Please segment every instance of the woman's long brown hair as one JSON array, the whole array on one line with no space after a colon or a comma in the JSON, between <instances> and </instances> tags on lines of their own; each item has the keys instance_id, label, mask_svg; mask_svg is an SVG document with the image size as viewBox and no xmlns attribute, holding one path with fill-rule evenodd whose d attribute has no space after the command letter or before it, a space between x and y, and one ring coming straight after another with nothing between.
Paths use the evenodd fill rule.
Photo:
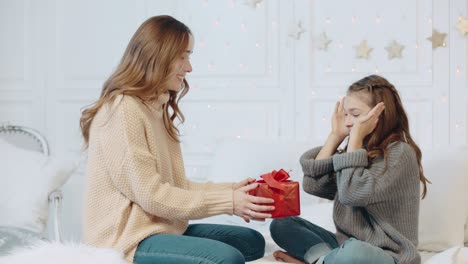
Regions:
<instances>
[{"instance_id":1,"label":"woman's long brown hair","mask_svg":"<svg viewBox=\"0 0 468 264\"><path fill-rule=\"evenodd\" d=\"M170 16L154 16L145 21L137 30L131 39L116 70L107 80L103 86L100 97L94 104L83 110L80 120L81 131L84 139L84 147L88 148L90 129L93 119L102 106L112 101L119 95L128 95L137 97L144 102L149 102L158 98L161 94L169 92L169 101L164 105L163 117L165 128L172 139L178 141L179 132L174 123L176 117L183 123L184 117L178 106L178 102L190 90L186 79L180 92L171 91L167 89L170 79L171 69L174 61L186 51L191 33L190 29L184 24ZM168 113L172 109L172 114Z\"/></svg>"},{"instance_id":2,"label":"woman's long brown hair","mask_svg":"<svg viewBox=\"0 0 468 264\"><path fill-rule=\"evenodd\" d=\"M408 117L403 107L399 94L393 85L383 77L375 75L370 75L356 82L349 87L347 93L348 95L355 94L365 101L371 108L381 102L385 103L385 109L379 118L379 121L374 131L369 135L365 139L369 160L382 155L387 158L387 148L390 143L400 141L408 143L415 151L419 168L420 181L423 185L422 199L426 196L427 190L427 183L431 183L425 177L421 163L422 155L421 150L412 138L410 133Z\"/></svg>"}]
</instances>

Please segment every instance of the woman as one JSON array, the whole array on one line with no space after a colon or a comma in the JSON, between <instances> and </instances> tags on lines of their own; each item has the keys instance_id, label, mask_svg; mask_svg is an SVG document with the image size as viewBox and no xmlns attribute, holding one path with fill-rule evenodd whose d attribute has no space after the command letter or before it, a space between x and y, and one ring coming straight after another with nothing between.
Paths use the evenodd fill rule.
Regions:
<instances>
[{"instance_id":1,"label":"woman","mask_svg":"<svg viewBox=\"0 0 468 264\"><path fill-rule=\"evenodd\" d=\"M272 217L268 212L274 209L271 199L248 195L248 191L256 188L257 184L251 184L255 179L247 179L237 183L197 183L189 181L185 175L179 140L178 130L173 122L177 117L183 122L184 118L178 106L179 100L187 93L189 86L184 76L193 70L189 60L193 47L193 37L188 27L170 16L157 16L149 19L140 26L130 41L121 61L116 70L105 83L100 97L95 104L83 111L80 123L85 144L88 149L87 186L84 223L84 238L89 244L100 247L110 247L124 253L127 260L138 264L155 263L242 263L260 258L264 255L265 241L259 233L251 229L235 226L199 224L188 225L189 219L198 219L220 214L235 214L247 220Z\"/></svg>"},{"instance_id":2,"label":"woman","mask_svg":"<svg viewBox=\"0 0 468 264\"><path fill-rule=\"evenodd\" d=\"M279 260L296 263L380 263L417 264L421 262L417 249L420 181L423 185L423 198L426 193L426 182L421 165L421 151L410 135L408 119L397 91L393 85L380 76L372 75L358 81L350 86L344 99L337 103L333 115L332 130L323 146L315 148L303 154L300 160L304 172L303 187L308 193L334 201L333 218L337 232L334 234L299 217L287 218L273 221L270 226L271 235L277 244L288 252L277 251L273 254ZM337 147L349 136L346 151L337 153Z\"/></svg>"}]
</instances>

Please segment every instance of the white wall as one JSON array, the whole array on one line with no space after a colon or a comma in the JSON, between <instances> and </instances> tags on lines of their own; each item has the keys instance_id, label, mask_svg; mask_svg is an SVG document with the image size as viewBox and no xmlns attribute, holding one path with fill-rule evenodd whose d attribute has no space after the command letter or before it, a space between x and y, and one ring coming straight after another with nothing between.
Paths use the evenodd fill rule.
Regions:
<instances>
[{"instance_id":1,"label":"white wall","mask_svg":"<svg viewBox=\"0 0 468 264\"><path fill-rule=\"evenodd\" d=\"M152 15L171 14L192 28L196 40L192 63L195 71L188 77L192 87L181 107L188 120L182 128L183 144L188 174L192 179L203 180L209 174L215 146L222 139L275 139L322 140L328 132L330 113L336 99L344 93L347 86L363 76L377 72L392 81L400 91L409 114L413 134L420 145L429 148L445 145L460 145L468 143L468 36L463 36L455 27L460 17L468 18L468 5L466 0L412 0L384 1L362 0L348 1L264 0L255 8L239 0L181 0L177 1L149 0L99 0L0 0L0 122L31 126L43 132L49 140L53 154L76 155L82 150L78 122L81 108L95 100L99 94L103 82L116 66L129 39L140 23ZM65 187L65 211L67 238L79 237L80 208L84 171L82 167ZM402 58L389 60L385 48L393 39L405 46ZM434 49L426 38L430 36L433 28L447 34L446 46ZM354 47L366 39L373 50L369 59L357 59ZM318 38L324 31L332 41L326 51L317 48ZM304 31L297 40L290 36L291 28L300 22Z\"/></svg>"}]
</instances>

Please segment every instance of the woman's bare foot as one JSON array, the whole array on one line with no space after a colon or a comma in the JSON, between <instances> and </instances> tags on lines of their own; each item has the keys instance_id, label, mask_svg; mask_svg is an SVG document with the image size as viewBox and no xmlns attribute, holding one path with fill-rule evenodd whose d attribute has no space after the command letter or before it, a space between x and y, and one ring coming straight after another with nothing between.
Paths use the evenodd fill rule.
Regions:
<instances>
[{"instance_id":1,"label":"woman's bare foot","mask_svg":"<svg viewBox=\"0 0 468 264\"><path fill-rule=\"evenodd\" d=\"M273 255L277 261L287 262L288 263L301 264L305 264L305 263L289 255L285 252L281 251L278 250L273 253Z\"/></svg>"}]
</instances>

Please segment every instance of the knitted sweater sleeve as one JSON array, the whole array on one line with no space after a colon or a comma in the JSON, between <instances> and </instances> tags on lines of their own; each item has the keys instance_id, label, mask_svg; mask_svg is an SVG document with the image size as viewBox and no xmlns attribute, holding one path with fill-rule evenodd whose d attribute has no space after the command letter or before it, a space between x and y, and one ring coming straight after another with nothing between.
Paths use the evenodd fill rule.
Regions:
<instances>
[{"instance_id":1,"label":"knitted sweater sleeve","mask_svg":"<svg viewBox=\"0 0 468 264\"><path fill-rule=\"evenodd\" d=\"M303 182L303 187L304 191L313 195L328 199L333 200L337 191L336 183L333 166L333 161L331 157L323 160L315 160L315 158L321 150L321 147L316 147L306 152L301 156L300 161L304 175Z\"/></svg>"},{"instance_id":2,"label":"knitted sweater sleeve","mask_svg":"<svg viewBox=\"0 0 468 264\"><path fill-rule=\"evenodd\" d=\"M219 190L223 189L232 190L234 184L232 183L223 183L205 182L201 183L199 182L195 182L188 180L187 181L188 185L190 190L214 190L218 189Z\"/></svg>"},{"instance_id":3,"label":"knitted sweater sleeve","mask_svg":"<svg viewBox=\"0 0 468 264\"><path fill-rule=\"evenodd\" d=\"M406 175L405 171L417 170L417 162L415 154L411 147L407 144L395 143L389 146L387 159L379 157L374 160L369 164L366 150L362 149L348 153L338 154L333 156L333 165L337 174L336 178L338 193L338 198L341 203L351 206L366 206L370 204L392 199L391 194L397 192L393 188L398 185L400 181L405 181L408 179L399 179Z\"/></svg>"},{"instance_id":4,"label":"knitted sweater sleeve","mask_svg":"<svg viewBox=\"0 0 468 264\"><path fill-rule=\"evenodd\" d=\"M144 118L136 102L123 99L108 122L111 129L103 136L102 141L104 142L103 153L108 161L106 169L110 171L111 180L117 189L126 197L134 203L138 204L143 210L150 214L167 219L197 219L219 214L233 214L233 191L225 189L195 190L187 190L173 186L169 181L163 181L157 170L157 158L149 150L146 138Z\"/></svg>"}]
</instances>

